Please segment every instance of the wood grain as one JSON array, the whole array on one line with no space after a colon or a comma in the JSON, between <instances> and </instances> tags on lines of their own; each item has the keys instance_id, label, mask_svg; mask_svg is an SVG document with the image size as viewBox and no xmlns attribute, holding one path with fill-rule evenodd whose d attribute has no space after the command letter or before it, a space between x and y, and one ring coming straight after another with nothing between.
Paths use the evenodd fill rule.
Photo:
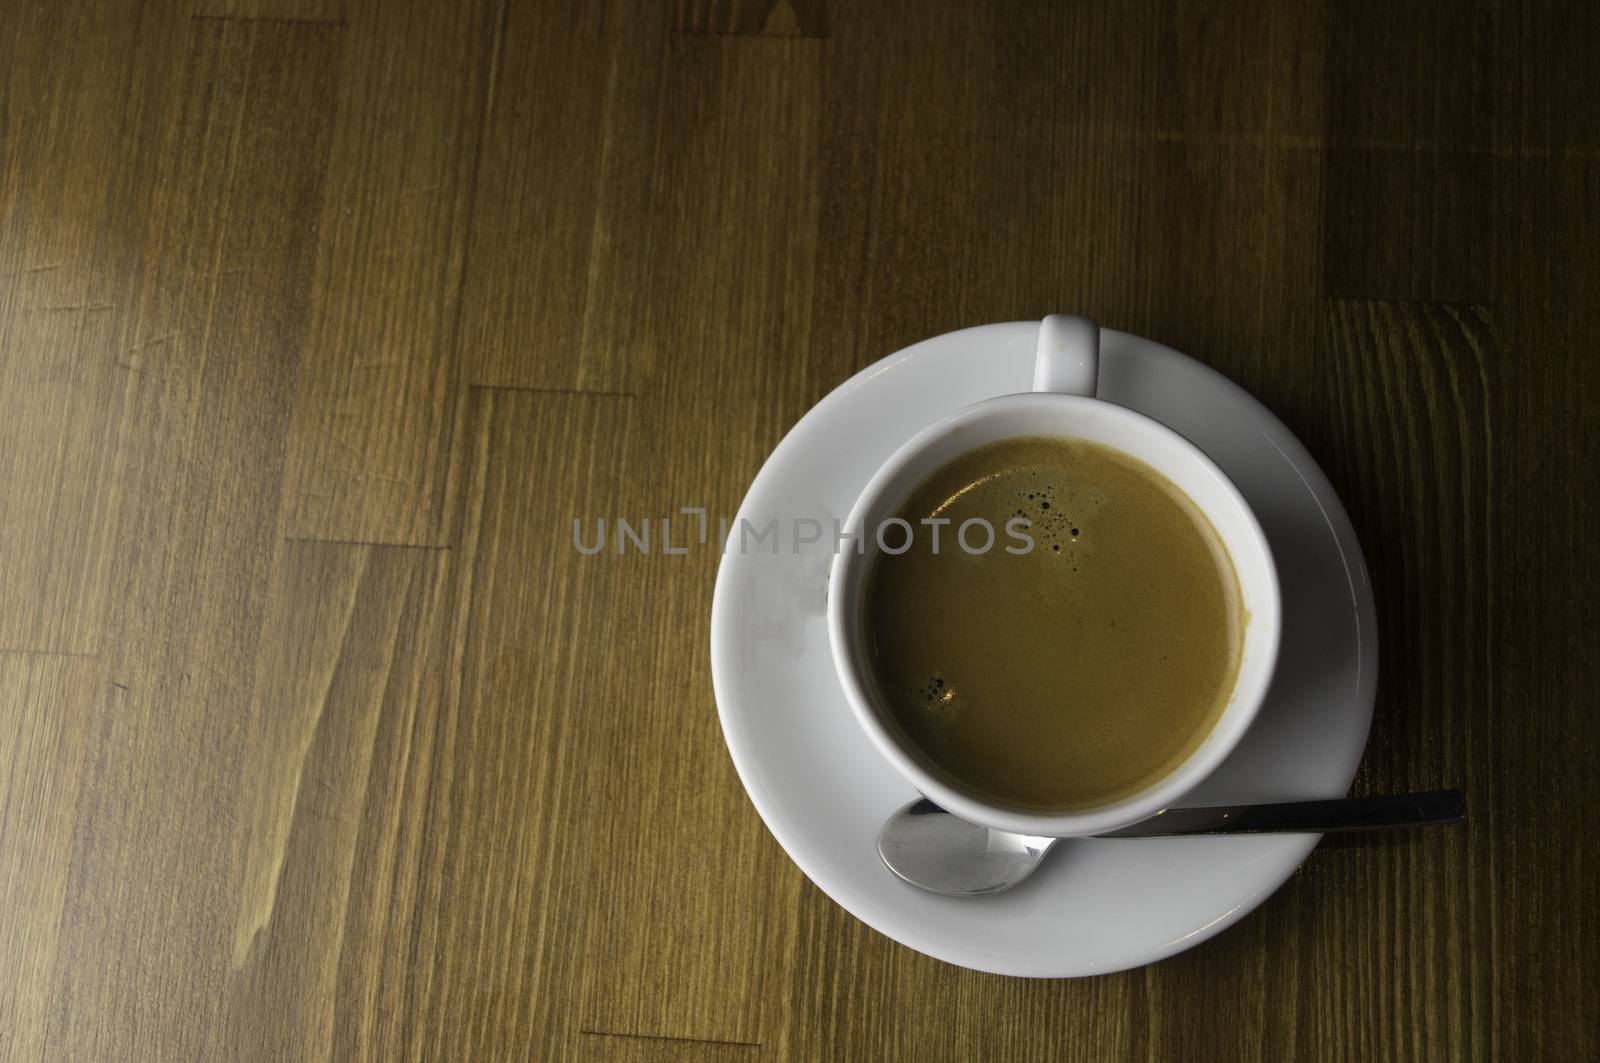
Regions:
<instances>
[{"instance_id":1,"label":"wood grain","mask_svg":"<svg viewBox=\"0 0 1600 1063\"><path fill-rule=\"evenodd\" d=\"M238 886L232 844L245 719L266 588L278 542L276 516L295 373L306 330L314 234L292 221L315 209L321 194L339 29L301 24L185 20L145 39L176 48L174 68L151 111L157 145L143 191L149 269L140 276L127 327L142 358L123 379L116 407L115 524L108 623L118 632L100 654L112 693L92 729L93 767L84 780L48 1043L65 1057L90 1058L104 1052L154 1058L205 1057L220 1026L217 983L228 965ZM195 886L177 891L159 885L178 874ZM195 211L194 201L215 195L213 209Z\"/></svg>"},{"instance_id":2,"label":"wood grain","mask_svg":"<svg viewBox=\"0 0 1600 1063\"><path fill-rule=\"evenodd\" d=\"M137 22L107 7L10 6L0 16L0 47L8 77L32 90L6 93L5 166L0 182L0 446L0 647L95 653L101 647L105 609L111 488L106 434L113 428L112 398L136 352L119 350L118 318L137 273L136 256L107 230L128 206L110 194L117 182L75 180L76 175L99 167L107 154L132 155L139 151L138 93L126 98L141 31ZM78 71L87 62L101 75L81 81Z\"/></svg>"},{"instance_id":3,"label":"wood grain","mask_svg":"<svg viewBox=\"0 0 1600 1063\"><path fill-rule=\"evenodd\" d=\"M0 1058L24 1060L1417 1060L1588 1059L1600 1052L1600 866L1588 821L1600 768L1595 714L1600 292L1600 80L1595 6L1539 0L1396 4L1111 0L1066 4L679 0L641 5L347 0L170 0L148 4L0 4L0 885ZM723 747L708 677L707 630L717 551L616 553L615 520L672 517L675 543L694 532L682 506L730 516L765 456L812 403L872 360L941 330L1065 309L1173 344L1252 389L1304 439L1346 502L1371 564L1383 643L1378 707L1356 790L1462 786L1472 814L1461 830L1324 843L1279 892L1227 933L1155 966L1086 981L1034 982L961 971L888 941L845 913L799 873L755 816ZM604 557L573 549L573 518L612 522Z\"/></svg>"},{"instance_id":4,"label":"wood grain","mask_svg":"<svg viewBox=\"0 0 1600 1063\"><path fill-rule=\"evenodd\" d=\"M286 481L289 536L407 545L436 545L445 542L446 482L460 371L454 356L461 328L463 270L489 73L478 60L491 45L497 22L489 3L461 4L445 19L433 3L374 4L356 13L373 31L350 35L351 52L340 73L339 102L329 150L329 185L321 207L313 318L297 394Z\"/></svg>"},{"instance_id":5,"label":"wood grain","mask_svg":"<svg viewBox=\"0 0 1600 1063\"><path fill-rule=\"evenodd\" d=\"M828 37L828 12L825 0L676 0L673 11L672 30L684 33Z\"/></svg>"},{"instance_id":6,"label":"wood grain","mask_svg":"<svg viewBox=\"0 0 1600 1063\"><path fill-rule=\"evenodd\" d=\"M195 18L243 22L250 21L265 22L342 24L345 12L351 0L195 0L193 9Z\"/></svg>"},{"instance_id":7,"label":"wood grain","mask_svg":"<svg viewBox=\"0 0 1600 1063\"><path fill-rule=\"evenodd\" d=\"M347 1058L372 1049L385 984L354 974L344 957L392 949L391 915L410 901L416 880L396 867L396 852L415 842L417 812L405 795L430 766L413 767L408 760L428 747L421 737L437 720L440 663L435 647L450 616L444 597L451 557L442 551L299 541L284 544L268 601L243 748L239 825L235 832L238 897L227 980L224 1054L231 1058Z\"/></svg>"},{"instance_id":8,"label":"wood grain","mask_svg":"<svg viewBox=\"0 0 1600 1063\"><path fill-rule=\"evenodd\" d=\"M11 652L0 656L0 718L7 724L0 733L0 853L0 982L0 1014L7 1016L0 1049L6 1059L37 1059L46 1055L54 994L50 992L59 955L61 920L71 866L73 826L78 813L88 742L86 733L105 696L95 658Z\"/></svg>"},{"instance_id":9,"label":"wood grain","mask_svg":"<svg viewBox=\"0 0 1600 1063\"><path fill-rule=\"evenodd\" d=\"M615 600L622 581L638 578L644 558L584 557L572 548L572 516L621 510L620 468L629 434L628 398L473 389L463 447L470 490L463 495L446 696L434 749L433 786L420 827L428 849L422 869L432 902L413 916L429 967L416 1018L422 1059L471 1056L484 1045L557 1044L576 1032L577 989L584 975L589 913L598 901L589 861L617 853L598 830L626 778L598 757L608 720L634 706L619 699L614 650L634 641Z\"/></svg>"},{"instance_id":10,"label":"wood grain","mask_svg":"<svg viewBox=\"0 0 1600 1063\"><path fill-rule=\"evenodd\" d=\"M646 296L651 373L639 400L630 400L631 428L622 515L678 517L679 507L703 507L712 515L731 514L762 457L801 408L806 359L756 355L757 351L808 350L816 225L815 159L820 62L814 42L775 39L754 55L733 38L681 36L669 45L655 186L662 189L649 239L659 261L679 264L652 274ZM779 904L765 859L770 841L752 823L712 712L685 714L674 708L705 703L710 599L718 553L703 547L686 556L660 556L618 582L611 638L623 648L605 685L610 696L587 699L594 754L588 791L605 799L585 812L595 863L591 873L589 960L583 970L580 1011L583 1029L730 1042L759 1042L763 996L768 987L771 923L759 914ZM707 195L692 178L714 158L751 177ZM738 904L707 903L706 891L721 877L738 884ZM699 308L720 303L731 313L713 326ZM672 519L677 541L688 541L694 518ZM606 932L615 925L635 928L627 935Z\"/></svg>"},{"instance_id":11,"label":"wood grain","mask_svg":"<svg viewBox=\"0 0 1600 1063\"><path fill-rule=\"evenodd\" d=\"M1499 296L1498 277L1505 264L1498 250L1497 184L1504 173L1500 152L1511 132L1500 66L1510 59L1503 43L1498 5L1334 4L1328 20L1326 199L1325 288L1334 297L1402 298L1488 304Z\"/></svg>"},{"instance_id":12,"label":"wood grain","mask_svg":"<svg viewBox=\"0 0 1600 1063\"><path fill-rule=\"evenodd\" d=\"M1590 834L1575 815L1549 816L1549 808L1572 808L1591 799L1600 765L1600 744L1593 739L1592 699L1600 674L1595 648L1600 630L1600 611L1594 594L1600 561L1593 530L1600 519L1600 493L1593 472L1600 457L1600 390L1594 374L1594 338L1600 325L1600 283L1592 231L1574 221L1588 213L1600 192L1600 160L1591 153L1546 157L1541 149L1519 165L1520 197L1539 208L1520 211L1517 238L1518 285L1511 330L1517 357L1507 359L1504 386L1494 398L1504 446L1494 472L1496 527L1505 545L1494 603L1501 640L1494 664L1496 699L1502 715L1493 792L1499 817L1496 839L1517 837L1517 846L1494 845L1492 866L1505 885L1495 899L1509 951L1506 972L1523 971L1523 986L1506 986L1501 1049L1518 1035L1528 1038L1530 1051L1551 1055L1593 1053L1589 1034L1563 1017L1581 1016L1589 1031L1600 1025L1600 971L1592 958L1600 951L1600 926L1587 914L1600 899L1600 866ZM1589 41L1600 40L1592 12L1586 13ZM1507 506L1534 519L1506 519Z\"/></svg>"},{"instance_id":13,"label":"wood grain","mask_svg":"<svg viewBox=\"0 0 1600 1063\"><path fill-rule=\"evenodd\" d=\"M1495 316L1485 307L1401 302L1333 301L1329 306L1325 353L1332 376L1329 388L1344 436L1370 440L1372 445L1329 460L1365 543L1384 635L1380 653L1379 705L1357 786L1370 793L1458 785L1471 794L1491 792L1502 744L1492 665L1501 637L1493 607L1494 553L1504 542L1491 495L1496 431L1491 402L1502 385ZM1395 838L1377 846L1328 849L1330 882L1317 918L1348 919L1356 897L1385 915L1386 935L1363 934L1348 942L1344 953L1371 982L1389 986L1369 1020L1363 1051L1379 1055L1384 1045L1409 1039L1412 1054L1465 1058L1492 1057L1506 947L1501 914L1473 888L1473 875L1493 860L1491 840L1500 807L1475 807L1466 830ZM1430 1022L1418 1021L1422 1008L1434 1010Z\"/></svg>"},{"instance_id":14,"label":"wood grain","mask_svg":"<svg viewBox=\"0 0 1600 1063\"><path fill-rule=\"evenodd\" d=\"M582 5L504 5L489 65L490 86L471 226L459 355L470 384L628 391L635 354L626 324L637 300L642 228L652 212L649 181L665 32L665 7L604 0Z\"/></svg>"}]
</instances>

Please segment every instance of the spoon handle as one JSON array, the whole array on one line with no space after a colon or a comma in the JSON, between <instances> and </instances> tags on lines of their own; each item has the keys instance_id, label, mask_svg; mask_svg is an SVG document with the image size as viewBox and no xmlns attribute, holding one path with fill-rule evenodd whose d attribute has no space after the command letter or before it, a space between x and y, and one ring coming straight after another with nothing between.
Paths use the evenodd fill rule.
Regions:
<instances>
[{"instance_id":1,"label":"spoon handle","mask_svg":"<svg viewBox=\"0 0 1600 1063\"><path fill-rule=\"evenodd\" d=\"M1168 809L1137 824L1098 836L1106 838L1156 837L1190 835L1265 833L1334 833L1432 825L1459 821L1466 816L1465 798L1460 791L1451 789L1418 793L1269 804Z\"/></svg>"}]
</instances>

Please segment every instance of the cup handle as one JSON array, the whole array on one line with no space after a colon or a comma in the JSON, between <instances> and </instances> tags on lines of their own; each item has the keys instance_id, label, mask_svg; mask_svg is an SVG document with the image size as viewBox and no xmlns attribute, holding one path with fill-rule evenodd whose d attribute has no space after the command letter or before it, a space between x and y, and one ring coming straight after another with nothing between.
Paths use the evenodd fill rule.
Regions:
<instances>
[{"instance_id":1,"label":"cup handle","mask_svg":"<svg viewBox=\"0 0 1600 1063\"><path fill-rule=\"evenodd\" d=\"M1049 315L1042 320L1037 343L1033 391L1093 396L1097 385L1099 350L1099 327L1095 322L1085 317L1073 315Z\"/></svg>"}]
</instances>

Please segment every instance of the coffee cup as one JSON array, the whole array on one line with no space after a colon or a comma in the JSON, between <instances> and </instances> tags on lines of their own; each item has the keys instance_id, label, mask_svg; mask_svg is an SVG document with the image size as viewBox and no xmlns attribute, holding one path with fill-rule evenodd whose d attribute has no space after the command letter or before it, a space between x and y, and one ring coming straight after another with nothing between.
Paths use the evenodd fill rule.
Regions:
<instances>
[{"instance_id":1,"label":"coffee cup","mask_svg":"<svg viewBox=\"0 0 1600 1063\"><path fill-rule=\"evenodd\" d=\"M1271 679L1279 645L1281 607L1277 575L1268 543L1251 509L1228 477L1210 458L1176 431L1142 414L1095 397L1099 363L1099 328L1083 316L1053 315L1040 322L1032 391L983 400L933 423L900 446L867 482L845 521L856 545L836 552L828 579L828 631L836 671L855 718L884 757L917 790L953 814L986 827L1032 835L1067 837L1101 834L1145 819L1171 806L1213 772L1239 743L1260 709ZM928 477L959 458L991 443L1040 437L1075 441L1107 448L1161 475L1203 516L1226 551L1237 581L1240 628L1232 684L1207 730L1183 759L1135 792L1112 795L1104 803L1056 809L1018 806L995 800L961 781L959 764L952 770L937 769L896 724L874 675L866 603L868 576L885 545L877 532Z\"/></svg>"}]
</instances>

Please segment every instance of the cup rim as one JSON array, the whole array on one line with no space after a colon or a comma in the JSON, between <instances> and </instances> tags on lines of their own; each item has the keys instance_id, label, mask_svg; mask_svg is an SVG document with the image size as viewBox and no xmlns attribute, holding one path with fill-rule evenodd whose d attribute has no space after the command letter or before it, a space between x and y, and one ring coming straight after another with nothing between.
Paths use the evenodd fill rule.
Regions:
<instances>
[{"instance_id":1,"label":"cup rim","mask_svg":"<svg viewBox=\"0 0 1600 1063\"><path fill-rule=\"evenodd\" d=\"M924 767L882 721L865 682L865 665L855 662L849 628L855 602L846 602L845 582L870 559L867 551L842 550L833 555L828 578L827 623L831 656L853 714L880 752L923 794L947 810L974 823L1019 834L1054 837L1087 836L1134 824L1170 806L1210 775L1236 747L1257 715L1275 671L1281 635L1281 594L1273 552L1253 510L1224 471L1206 453L1174 429L1138 411L1090 396L1050 392L1025 392L983 399L931 424L903 443L873 474L854 502L844 526L862 535L865 517L883 493L930 444L969 422L1003 409L1032 403L1072 406L1092 405L1097 415L1115 418L1181 451L1207 475L1243 517L1244 541L1223 539L1231 558L1241 547L1254 551L1263 562L1258 598L1248 603L1252 624L1264 624L1266 640L1260 651L1265 663L1247 689L1241 674L1228 704L1201 743L1174 769L1137 793L1106 805L1074 811L1038 812L991 804L955 788ZM1191 502L1210 520L1217 507L1207 507L1190 495ZM1062 431L1063 438L1078 438L1072 431Z\"/></svg>"}]
</instances>

